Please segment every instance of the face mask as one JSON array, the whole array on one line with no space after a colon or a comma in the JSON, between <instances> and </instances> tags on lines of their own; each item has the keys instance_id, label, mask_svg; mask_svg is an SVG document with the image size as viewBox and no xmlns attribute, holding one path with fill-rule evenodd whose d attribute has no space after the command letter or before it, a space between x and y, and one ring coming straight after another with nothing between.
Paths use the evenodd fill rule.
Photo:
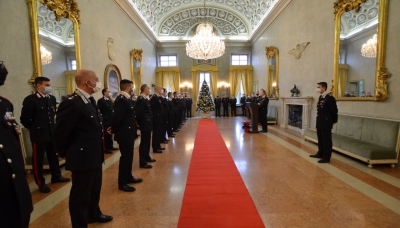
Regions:
<instances>
[{"instance_id":1,"label":"face mask","mask_svg":"<svg viewBox=\"0 0 400 228\"><path fill-rule=\"evenodd\" d=\"M44 89L44 93L49 94L52 92L52 87L47 87L47 85Z\"/></svg>"},{"instance_id":2,"label":"face mask","mask_svg":"<svg viewBox=\"0 0 400 228\"><path fill-rule=\"evenodd\" d=\"M319 93L321 93L321 89L320 88L316 88L316 92Z\"/></svg>"},{"instance_id":3,"label":"face mask","mask_svg":"<svg viewBox=\"0 0 400 228\"><path fill-rule=\"evenodd\" d=\"M92 88L94 93L95 93L101 90L101 86L102 86L101 82L95 82L95 87L93 87L88 84L89 87ZM92 83L94 83L93 81Z\"/></svg>"}]
</instances>

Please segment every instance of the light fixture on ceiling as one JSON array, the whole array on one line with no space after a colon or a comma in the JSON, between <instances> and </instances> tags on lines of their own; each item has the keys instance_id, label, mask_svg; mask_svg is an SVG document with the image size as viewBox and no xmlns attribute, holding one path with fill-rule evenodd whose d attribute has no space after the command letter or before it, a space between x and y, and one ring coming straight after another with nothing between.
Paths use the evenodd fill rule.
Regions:
<instances>
[{"instance_id":1,"label":"light fixture on ceiling","mask_svg":"<svg viewBox=\"0 0 400 228\"><path fill-rule=\"evenodd\" d=\"M372 58L376 58L377 46L377 34L374 35L374 36L365 43L363 44L361 49L361 53L363 57Z\"/></svg>"},{"instance_id":2,"label":"light fixture on ceiling","mask_svg":"<svg viewBox=\"0 0 400 228\"><path fill-rule=\"evenodd\" d=\"M44 47L40 44L41 61L43 65L45 65L51 63L52 57L52 53L50 52Z\"/></svg>"},{"instance_id":3,"label":"light fixture on ceiling","mask_svg":"<svg viewBox=\"0 0 400 228\"><path fill-rule=\"evenodd\" d=\"M217 58L223 55L225 51L225 46L224 41L220 40L220 38L213 33L213 27L211 24L206 22L205 0L204 2L204 23L199 24L196 29L196 33L194 37L186 44L186 51L188 56L195 59L203 59L205 60Z\"/></svg>"}]
</instances>

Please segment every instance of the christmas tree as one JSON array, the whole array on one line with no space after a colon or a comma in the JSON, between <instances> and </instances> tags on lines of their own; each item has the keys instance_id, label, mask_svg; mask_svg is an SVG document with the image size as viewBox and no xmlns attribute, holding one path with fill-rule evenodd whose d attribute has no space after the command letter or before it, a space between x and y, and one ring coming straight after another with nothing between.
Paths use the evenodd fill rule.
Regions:
<instances>
[{"instance_id":1,"label":"christmas tree","mask_svg":"<svg viewBox=\"0 0 400 228\"><path fill-rule=\"evenodd\" d=\"M202 85L201 91L200 91L198 100L197 105L197 111L201 111L205 113L209 113L211 111L215 111L214 106L209 87L206 82L205 80Z\"/></svg>"}]
</instances>

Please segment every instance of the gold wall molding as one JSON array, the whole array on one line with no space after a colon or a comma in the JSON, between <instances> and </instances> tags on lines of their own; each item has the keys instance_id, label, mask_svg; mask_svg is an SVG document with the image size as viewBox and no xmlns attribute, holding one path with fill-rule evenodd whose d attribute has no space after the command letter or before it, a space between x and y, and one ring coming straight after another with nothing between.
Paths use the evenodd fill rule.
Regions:
<instances>
[{"instance_id":1,"label":"gold wall molding","mask_svg":"<svg viewBox=\"0 0 400 228\"><path fill-rule=\"evenodd\" d=\"M368 0L339 0L332 4L334 4L334 15L336 15L342 12L345 12L353 10L356 12L359 12L361 4L366 2Z\"/></svg>"},{"instance_id":2,"label":"gold wall molding","mask_svg":"<svg viewBox=\"0 0 400 228\"><path fill-rule=\"evenodd\" d=\"M134 60L139 61L141 62L142 60L142 56L143 50L141 49L133 49L130 53L130 54L133 58Z\"/></svg>"},{"instance_id":3,"label":"gold wall molding","mask_svg":"<svg viewBox=\"0 0 400 228\"><path fill-rule=\"evenodd\" d=\"M56 20L60 21L62 17L66 18L70 18L72 17L76 19L79 25L80 23L80 11L77 3L76 0L39 0L42 4L46 6L51 10L55 12Z\"/></svg>"},{"instance_id":4,"label":"gold wall molding","mask_svg":"<svg viewBox=\"0 0 400 228\"><path fill-rule=\"evenodd\" d=\"M140 85L141 87L143 81L142 68L143 63L142 62L142 56L143 50L141 49L134 49L130 51L130 61L131 77L131 81L133 81L136 89L140 88ZM135 80L134 64L134 60L135 61L139 62L140 65L139 70L139 78L137 78Z\"/></svg>"},{"instance_id":5,"label":"gold wall molding","mask_svg":"<svg viewBox=\"0 0 400 228\"><path fill-rule=\"evenodd\" d=\"M267 46L265 49L267 58L266 62L267 70L266 68L267 73L267 77L266 94L271 100L278 100L279 98L279 83L278 85L279 77L279 51L276 47L272 46ZM276 82L275 91L275 97L271 97L271 94L273 91L272 81L270 81L271 78L270 71L272 67L275 67L275 84ZM271 66L269 62L270 59L276 57L276 64L275 66Z\"/></svg>"},{"instance_id":6,"label":"gold wall molding","mask_svg":"<svg viewBox=\"0 0 400 228\"><path fill-rule=\"evenodd\" d=\"M278 54L279 54L279 50L276 47L272 46L268 46L264 49L266 50L266 55L268 59L270 59L274 57Z\"/></svg>"}]
</instances>

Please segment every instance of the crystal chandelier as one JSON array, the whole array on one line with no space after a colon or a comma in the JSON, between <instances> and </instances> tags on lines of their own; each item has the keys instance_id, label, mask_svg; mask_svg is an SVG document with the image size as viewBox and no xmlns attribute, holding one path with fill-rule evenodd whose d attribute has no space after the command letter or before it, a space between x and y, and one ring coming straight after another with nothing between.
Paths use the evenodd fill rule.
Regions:
<instances>
[{"instance_id":1,"label":"crystal chandelier","mask_svg":"<svg viewBox=\"0 0 400 228\"><path fill-rule=\"evenodd\" d=\"M372 58L376 58L377 46L377 34L375 34L372 38L367 41L367 43L364 43L361 49L361 53L363 57Z\"/></svg>"},{"instance_id":2,"label":"crystal chandelier","mask_svg":"<svg viewBox=\"0 0 400 228\"><path fill-rule=\"evenodd\" d=\"M199 24L196 29L196 33L194 37L186 45L186 51L188 56L195 59L203 59L205 60L217 58L223 55L225 51L225 46L224 42L220 40L220 38L213 33L213 26L209 23L206 22L205 15L204 17L204 23ZM205 1L204 3L204 12L205 10Z\"/></svg>"},{"instance_id":3,"label":"crystal chandelier","mask_svg":"<svg viewBox=\"0 0 400 228\"><path fill-rule=\"evenodd\" d=\"M40 44L41 61L43 65L45 65L51 63L52 57L52 53L50 52L44 47Z\"/></svg>"}]
</instances>

